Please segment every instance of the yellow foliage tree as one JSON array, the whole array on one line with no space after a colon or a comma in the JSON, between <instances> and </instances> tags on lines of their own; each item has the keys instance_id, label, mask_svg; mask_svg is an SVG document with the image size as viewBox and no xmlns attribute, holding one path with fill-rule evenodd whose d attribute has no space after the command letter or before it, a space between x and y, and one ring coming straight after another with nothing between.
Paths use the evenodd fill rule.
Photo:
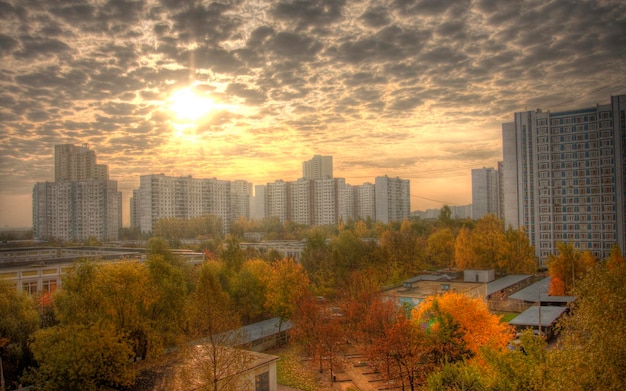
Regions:
<instances>
[{"instance_id":1,"label":"yellow foliage tree","mask_svg":"<svg viewBox=\"0 0 626 391\"><path fill-rule=\"evenodd\" d=\"M468 349L476 356L480 355L480 348L483 346L489 346L497 349L505 347L512 337L512 329L508 324L501 322L500 317L490 313L484 302L478 298L472 298L456 292L449 292L442 295L430 297L424 302L413 310L412 318L414 322L421 324L423 320L436 305L440 311L450 315L455 322L457 322L463 333L463 339Z\"/></svg>"}]
</instances>

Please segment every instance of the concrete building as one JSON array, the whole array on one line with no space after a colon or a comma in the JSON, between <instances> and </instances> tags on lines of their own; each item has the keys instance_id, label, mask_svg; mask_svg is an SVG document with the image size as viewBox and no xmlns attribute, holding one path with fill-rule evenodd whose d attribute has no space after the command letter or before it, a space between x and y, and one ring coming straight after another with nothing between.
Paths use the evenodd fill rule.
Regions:
<instances>
[{"instance_id":1,"label":"concrete building","mask_svg":"<svg viewBox=\"0 0 626 391\"><path fill-rule=\"evenodd\" d=\"M625 158L626 120L623 114L626 110L626 95L611 97L611 103L592 107L556 112L547 112L540 110L515 113L514 122L503 124L504 208L505 224L514 228L521 227L525 228L540 260L544 261L548 255L556 253L556 244L560 242L570 243L580 250L590 250L596 258L606 258L616 244L625 251L625 190L626 162Z\"/></svg>"},{"instance_id":2,"label":"concrete building","mask_svg":"<svg viewBox=\"0 0 626 391\"><path fill-rule=\"evenodd\" d=\"M64 144L60 145L55 145L55 181L80 181L90 179L108 180L108 165L97 164L97 160L95 151L89 149L88 145L84 144L80 146L76 146L71 144Z\"/></svg>"},{"instance_id":3,"label":"concrete building","mask_svg":"<svg viewBox=\"0 0 626 391\"><path fill-rule=\"evenodd\" d=\"M303 179L315 180L333 178L333 160L332 156L325 156L315 155L312 159L308 161L304 161L302 164L302 175Z\"/></svg>"},{"instance_id":4,"label":"concrete building","mask_svg":"<svg viewBox=\"0 0 626 391\"><path fill-rule=\"evenodd\" d=\"M367 182L354 188L355 218L365 220L369 218L376 221L376 193L374 184Z\"/></svg>"},{"instance_id":5,"label":"concrete building","mask_svg":"<svg viewBox=\"0 0 626 391\"><path fill-rule=\"evenodd\" d=\"M213 215L220 218L223 224L222 230L225 234L229 230L231 223L241 216L249 219L249 212L251 185L245 181L233 181L219 180L215 178L205 179L197 179L190 176L182 177L173 177L162 174L152 174L140 176L140 188L133 192L131 203L131 220L134 226L139 226L142 232L152 232L155 223L162 218L172 218L189 219L206 215Z\"/></svg>"},{"instance_id":6,"label":"concrete building","mask_svg":"<svg viewBox=\"0 0 626 391\"><path fill-rule=\"evenodd\" d=\"M376 220L385 224L391 222L398 222L410 218L410 181L398 178L390 178L387 176L375 178L375 188Z\"/></svg>"},{"instance_id":7,"label":"concrete building","mask_svg":"<svg viewBox=\"0 0 626 391\"><path fill-rule=\"evenodd\" d=\"M314 191L313 198L313 216L312 225L337 225L342 218L345 222L349 216L346 215L345 200L345 179L341 178L328 178L313 181L313 187Z\"/></svg>"},{"instance_id":8,"label":"concrete building","mask_svg":"<svg viewBox=\"0 0 626 391\"><path fill-rule=\"evenodd\" d=\"M85 145L79 147L69 144L55 145L55 182L44 182L36 183L33 188L32 205L33 231L35 239L47 240L54 239L69 241L82 241L93 237L100 241L117 240L122 220L122 195L117 190L117 182L108 179L108 166L96 163L96 154Z\"/></svg>"},{"instance_id":9,"label":"concrete building","mask_svg":"<svg viewBox=\"0 0 626 391\"><path fill-rule=\"evenodd\" d=\"M314 181L306 179L300 179L297 181L288 183L289 200L288 205L288 219L299 224L310 225L312 224L312 220L314 205L312 195L314 192L313 187Z\"/></svg>"},{"instance_id":10,"label":"concrete building","mask_svg":"<svg viewBox=\"0 0 626 391\"><path fill-rule=\"evenodd\" d=\"M254 185L254 194L251 198L251 206L250 211L251 215L251 219L261 220L266 217L266 211L265 207L266 203L266 185Z\"/></svg>"},{"instance_id":11,"label":"concrete building","mask_svg":"<svg viewBox=\"0 0 626 391\"><path fill-rule=\"evenodd\" d=\"M266 217L277 217L281 223L283 223L288 220L288 187L287 182L280 180L276 180L275 182L267 184L266 189L267 190L266 197L266 204L265 208L266 212Z\"/></svg>"},{"instance_id":12,"label":"concrete building","mask_svg":"<svg viewBox=\"0 0 626 391\"><path fill-rule=\"evenodd\" d=\"M499 181L499 172L493 168L483 168L471 170L472 180L472 219L477 220L488 214L492 214L500 218L500 208Z\"/></svg>"}]
</instances>

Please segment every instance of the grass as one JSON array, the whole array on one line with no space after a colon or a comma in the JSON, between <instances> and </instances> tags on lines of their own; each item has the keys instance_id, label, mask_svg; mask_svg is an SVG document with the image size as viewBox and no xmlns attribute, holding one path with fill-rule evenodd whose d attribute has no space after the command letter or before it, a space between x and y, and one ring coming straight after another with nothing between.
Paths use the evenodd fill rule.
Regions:
<instances>
[{"instance_id":1,"label":"grass","mask_svg":"<svg viewBox=\"0 0 626 391\"><path fill-rule=\"evenodd\" d=\"M505 313L501 315L501 321L504 322L508 322L510 321L519 315L518 313Z\"/></svg>"},{"instance_id":2,"label":"grass","mask_svg":"<svg viewBox=\"0 0 626 391\"><path fill-rule=\"evenodd\" d=\"M302 364L297 351L294 347L289 347L279 353L280 359L277 364L277 380L279 384L300 389L304 391L318 391L319 387L313 374L306 369Z\"/></svg>"}]
</instances>

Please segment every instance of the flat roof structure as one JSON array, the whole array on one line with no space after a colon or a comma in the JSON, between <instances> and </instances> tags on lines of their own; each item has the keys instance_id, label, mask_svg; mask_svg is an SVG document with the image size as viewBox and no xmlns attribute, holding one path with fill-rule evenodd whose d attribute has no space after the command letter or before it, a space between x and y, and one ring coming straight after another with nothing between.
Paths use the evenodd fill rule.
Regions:
<instances>
[{"instance_id":1,"label":"flat roof structure","mask_svg":"<svg viewBox=\"0 0 626 391\"><path fill-rule=\"evenodd\" d=\"M244 343L251 343L269 337L275 336L278 332L279 318L275 317L270 319L244 326L240 330L243 335ZM292 325L290 321L283 321L281 327L281 332L291 329Z\"/></svg>"},{"instance_id":2,"label":"flat roof structure","mask_svg":"<svg viewBox=\"0 0 626 391\"><path fill-rule=\"evenodd\" d=\"M501 291L518 283L528 279L533 276L524 274L522 275L509 275L490 282L487 285L487 294L488 296L494 293Z\"/></svg>"},{"instance_id":3,"label":"flat roof structure","mask_svg":"<svg viewBox=\"0 0 626 391\"><path fill-rule=\"evenodd\" d=\"M574 296L554 296L548 295L551 277L547 277L529 286L510 296L508 298L530 302L538 302L561 303L566 304L575 301L576 297Z\"/></svg>"},{"instance_id":4,"label":"flat roof structure","mask_svg":"<svg viewBox=\"0 0 626 391\"><path fill-rule=\"evenodd\" d=\"M531 327L539 327L539 318L541 318L541 327L550 327L568 308L561 306L532 306L520 314L509 322L510 325L515 326L522 327L526 326Z\"/></svg>"}]
</instances>

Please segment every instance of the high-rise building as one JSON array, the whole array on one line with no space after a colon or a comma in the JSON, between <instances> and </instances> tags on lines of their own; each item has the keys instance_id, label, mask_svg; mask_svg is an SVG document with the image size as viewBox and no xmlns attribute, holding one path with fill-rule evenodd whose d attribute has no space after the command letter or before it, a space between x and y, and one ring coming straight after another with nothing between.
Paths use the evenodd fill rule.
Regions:
<instances>
[{"instance_id":1,"label":"high-rise building","mask_svg":"<svg viewBox=\"0 0 626 391\"><path fill-rule=\"evenodd\" d=\"M266 190L266 217L277 217L281 223L283 223L288 220L288 187L287 182L281 180L277 180L272 183L267 183Z\"/></svg>"},{"instance_id":2,"label":"high-rise building","mask_svg":"<svg viewBox=\"0 0 626 391\"><path fill-rule=\"evenodd\" d=\"M625 238L626 118L626 95L612 96L611 103L592 107L556 112L549 112L540 110L515 113L514 122L503 124L503 143L504 219L507 226L524 227L540 260L544 260L551 254L556 254L556 244L560 242L570 243L580 250L589 250L597 258L606 258L616 244L624 251L626 242Z\"/></svg>"},{"instance_id":3,"label":"high-rise building","mask_svg":"<svg viewBox=\"0 0 626 391\"><path fill-rule=\"evenodd\" d=\"M500 216L499 175L498 171L493 168L483 168L471 170L472 180L472 219L477 220L488 214L492 214L500 218Z\"/></svg>"},{"instance_id":4,"label":"high-rise building","mask_svg":"<svg viewBox=\"0 0 626 391\"><path fill-rule=\"evenodd\" d=\"M410 181L398 177L394 178L390 178L387 176L375 177L375 186L376 220L385 223L401 221L410 217Z\"/></svg>"},{"instance_id":5,"label":"high-rise building","mask_svg":"<svg viewBox=\"0 0 626 391\"><path fill-rule=\"evenodd\" d=\"M299 179L298 181L292 182L288 182L288 201L287 205L288 215L288 220L301 224L308 225L312 225L312 220L314 205L312 197L314 181L306 179Z\"/></svg>"},{"instance_id":6,"label":"high-rise building","mask_svg":"<svg viewBox=\"0 0 626 391\"><path fill-rule=\"evenodd\" d=\"M97 164L95 151L89 149L88 145L84 144L80 146L76 146L71 144L64 144L60 145L55 145L55 181L79 181L89 179L108 180L108 165Z\"/></svg>"},{"instance_id":7,"label":"high-rise building","mask_svg":"<svg viewBox=\"0 0 626 391\"><path fill-rule=\"evenodd\" d=\"M346 220L345 193L345 179L341 178L329 178L325 179L319 179L314 181L313 207L313 225L335 225L339 223L340 219Z\"/></svg>"},{"instance_id":8,"label":"high-rise building","mask_svg":"<svg viewBox=\"0 0 626 391\"><path fill-rule=\"evenodd\" d=\"M265 218L266 191L266 185L254 185L254 194L251 200L251 219L261 220Z\"/></svg>"},{"instance_id":9,"label":"high-rise building","mask_svg":"<svg viewBox=\"0 0 626 391\"><path fill-rule=\"evenodd\" d=\"M333 178L333 161L332 156L325 156L315 155L311 160L302 162L302 166L303 178L306 179L313 180Z\"/></svg>"},{"instance_id":10,"label":"high-rise building","mask_svg":"<svg viewBox=\"0 0 626 391\"><path fill-rule=\"evenodd\" d=\"M121 193L117 191L117 182L108 180L108 166L97 164L95 152L88 149L86 145L79 147L69 144L55 146L55 182L42 182L34 184L33 193L33 230L35 239L55 239L69 241L82 241L93 237L100 241L117 240L121 226L122 200Z\"/></svg>"},{"instance_id":11,"label":"high-rise building","mask_svg":"<svg viewBox=\"0 0 626 391\"><path fill-rule=\"evenodd\" d=\"M223 225L222 230L225 234L230 229L230 225L239 217L249 218L249 212L251 184L245 181L227 181L214 178L208 179L197 179L190 176L184 177L173 177L162 174L152 174L140 176L140 188L133 192L131 203L131 214L134 226L139 226L142 232L152 232L154 225L159 219L170 217L184 219L189 219L206 215L213 215L220 218Z\"/></svg>"},{"instance_id":12,"label":"high-rise building","mask_svg":"<svg viewBox=\"0 0 626 391\"><path fill-rule=\"evenodd\" d=\"M366 220L369 218L376 221L376 208L375 185L371 183L367 182L361 185L356 186L354 191L355 217L357 220L361 219Z\"/></svg>"}]
</instances>

